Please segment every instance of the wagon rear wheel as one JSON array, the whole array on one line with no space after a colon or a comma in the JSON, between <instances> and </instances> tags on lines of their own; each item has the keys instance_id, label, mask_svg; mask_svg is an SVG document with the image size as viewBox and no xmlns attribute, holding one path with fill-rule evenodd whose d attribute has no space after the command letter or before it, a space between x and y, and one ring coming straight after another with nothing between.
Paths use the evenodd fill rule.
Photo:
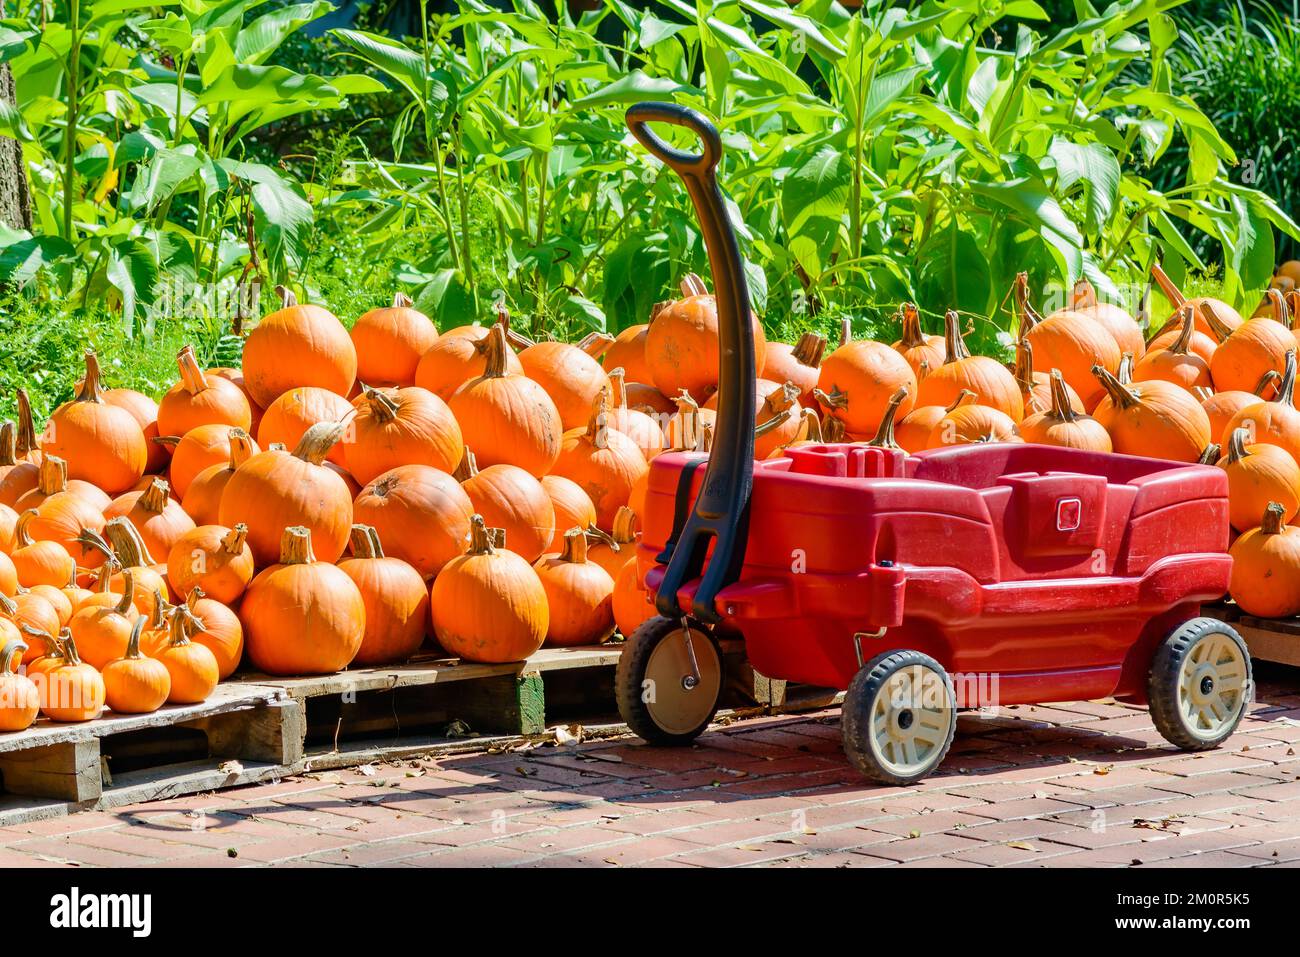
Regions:
<instances>
[{"instance_id":1,"label":"wagon rear wheel","mask_svg":"<svg viewBox=\"0 0 1300 957\"><path fill-rule=\"evenodd\" d=\"M842 743L849 761L870 780L899 785L911 783L927 776L942 762L952 744L956 723L955 693L943 666L929 656L913 651L895 651L878 655L857 672L846 693L842 713Z\"/></svg>"},{"instance_id":2,"label":"wagon rear wheel","mask_svg":"<svg viewBox=\"0 0 1300 957\"><path fill-rule=\"evenodd\" d=\"M722 657L716 642L709 633L694 624L685 630L681 622L659 616L643 622L626 642L616 670L615 689L620 714L633 732L654 745L686 745L706 729L718 707L723 679Z\"/></svg>"},{"instance_id":3,"label":"wagon rear wheel","mask_svg":"<svg viewBox=\"0 0 1300 957\"><path fill-rule=\"evenodd\" d=\"M1160 646L1154 655L1148 681L1149 709L1156 728L1169 742L1184 750L1206 750L1218 746L1235 731L1251 699L1252 677L1250 657L1243 641L1232 627L1216 619L1196 618L1180 626Z\"/></svg>"}]
</instances>

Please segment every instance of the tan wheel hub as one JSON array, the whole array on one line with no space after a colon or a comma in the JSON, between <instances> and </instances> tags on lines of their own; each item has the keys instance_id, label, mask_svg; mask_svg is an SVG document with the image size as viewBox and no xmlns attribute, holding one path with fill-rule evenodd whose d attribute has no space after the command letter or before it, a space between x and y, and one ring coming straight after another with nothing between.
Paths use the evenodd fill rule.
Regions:
<instances>
[{"instance_id":1,"label":"tan wheel hub","mask_svg":"<svg viewBox=\"0 0 1300 957\"><path fill-rule=\"evenodd\" d=\"M942 754L955 718L955 710L947 685L940 674L919 664L898 670L888 678L873 702L871 714L871 747L878 760L896 775L908 776L926 768Z\"/></svg>"},{"instance_id":2,"label":"tan wheel hub","mask_svg":"<svg viewBox=\"0 0 1300 957\"><path fill-rule=\"evenodd\" d=\"M1246 662L1237 643L1224 635L1211 633L1195 644L1184 658L1179 677L1179 711L1189 731L1197 737L1212 739L1232 725L1244 704L1246 692Z\"/></svg>"},{"instance_id":3,"label":"tan wheel hub","mask_svg":"<svg viewBox=\"0 0 1300 957\"><path fill-rule=\"evenodd\" d=\"M697 629L690 629L691 641L688 649L685 630L678 629L662 639L648 656L642 693L646 707L656 725L669 734L687 734L696 730L705 722L713 711L720 691L722 670L716 647L709 637ZM697 669L692 668L692 650Z\"/></svg>"}]
</instances>

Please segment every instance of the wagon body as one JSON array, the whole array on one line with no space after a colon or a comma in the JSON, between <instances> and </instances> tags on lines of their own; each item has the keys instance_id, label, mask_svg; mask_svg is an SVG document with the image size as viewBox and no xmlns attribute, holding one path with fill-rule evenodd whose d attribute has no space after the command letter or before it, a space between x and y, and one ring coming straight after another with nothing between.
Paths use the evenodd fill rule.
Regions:
<instances>
[{"instance_id":1,"label":"wagon body","mask_svg":"<svg viewBox=\"0 0 1300 957\"><path fill-rule=\"evenodd\" d=\"M791 449L781 458L756 463L742 570L714 599L723 632L742 635L752 666L770 677L844 689L865 660L896 647L930 654L951 674L958 707L1114 697L1143 702L1153 649L1180 623L1198 615L1200 603L1222 596L1229 578L1226 475L1219 468L1023 444L983 444L912 454L857 445L817 445ZM652 463L638 563L645 585L653 593L664 578L663 554L672 537L674 520L697 495L705 474L695 453L667 453ZM691 608L699 578L686 583L676 594L685 615Z\"/></svg>"}]
</instances>

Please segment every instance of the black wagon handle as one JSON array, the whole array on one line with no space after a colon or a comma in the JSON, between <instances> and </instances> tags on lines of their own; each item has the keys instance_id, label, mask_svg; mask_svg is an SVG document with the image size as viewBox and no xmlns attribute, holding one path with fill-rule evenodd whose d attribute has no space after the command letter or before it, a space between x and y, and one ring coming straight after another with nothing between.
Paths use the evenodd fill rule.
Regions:
<instances>
[{"instance_id":1,"label":"black wagon handle","mask_svg":"<svg viewBox=\"0 0 1300 957\"><path fill-rule=\"evenodd\" d=\"M690 462L681 472L672 537L658 560L668 563L654 603L661 616L680 617L677 595L684 583L701 578L692 605L693 618L712 625L722 621L714 602L719 591L739 578L745 554L753 478L756 361L749 294L739 245L714 173L722 154L721 136L711 122L697 111L674 104L647 102L631 106L625 122L638 141L682 178L699 220L714 281L720 348L718 410L712 451L707 461ZM695 133L703 147L697 155L671 147L646 126L655 121L684 127ZM688 517L686 513L695 471L705 464L702 486Z\"/></svg>"},{"instance_id":2,"label":"black wagon handle","mask_svg":"<svg viewBox=\"0 0 1300 957\"><path fill-rule=\"evenodd\" d=\"M648 102L635 104L626 111L626 123L635 138L653 155L683 177L703 175L715 169L721 157L722 145L718 130L699 112L677 104ZM698 154L689 153L671 146L646 126L651 122L661 122L689 129L699 137L704 150Z\"/></svg>"}]
</instances>

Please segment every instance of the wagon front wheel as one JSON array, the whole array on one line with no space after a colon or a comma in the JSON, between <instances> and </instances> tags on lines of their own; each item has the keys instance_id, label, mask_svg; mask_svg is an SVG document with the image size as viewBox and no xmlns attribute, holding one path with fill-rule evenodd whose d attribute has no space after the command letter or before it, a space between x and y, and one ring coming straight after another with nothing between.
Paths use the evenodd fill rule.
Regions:
<instances>
[{"instance_id":1,"label":"wagon front wheel","mask_svg":"<svg viewBox=\"0 0 1300 957\"><path fill-rule=\"evenodd\" d=\"M842 712L842 733L844 750L850 762L868 779L886 784L905 785L926 777L942 762L952 744L956 723L955 694L950 680L940 663L917 651L893 651L876 656L858 671L846 692Z\"/></svg>"},{"instance_id":2,"label":"wagon front wheel","mask_svg":"<svg viewBox=\"0 0 1300 957\"><path fill-rule=\"evenodd\" d=\"M707 728L719 705L723 676L722 655L713 636L695 624L684 626L681 621L658 616L645 621L626 641L616 669L615 688L620 714L633 732L653 745L684 745L690 743Z\"/></svg>"},{"instance_id":3,"label":"wagon front wheel","mask_svg":"<svg viewBox=\"0 0 1300 957\"><path fill-rule=\"evenodd\" d=\"M1216 747L1235 731L1250 701L1252 682L1250 657L1243 640L1230 625L1212 618L1196 618L1181 625L1161 644L1154 655L1148 681L1149 710L1155 727L1169 742L1184 750L1199 751Z\"/></svg>"}]
</instances>

